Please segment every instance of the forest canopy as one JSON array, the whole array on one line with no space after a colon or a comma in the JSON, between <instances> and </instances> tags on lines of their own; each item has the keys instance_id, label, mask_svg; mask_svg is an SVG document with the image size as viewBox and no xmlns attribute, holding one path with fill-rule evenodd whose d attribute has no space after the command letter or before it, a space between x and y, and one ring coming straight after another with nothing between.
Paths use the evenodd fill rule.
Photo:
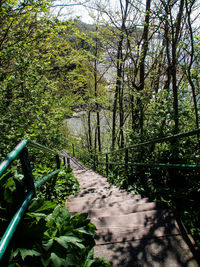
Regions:
<instances>
[{"instance_id":1,"label":"forest canopy","mask_svg":"<svg viewBox=\"0 0 200 267\"><path fill-rule=\"evenodd\" d=\"M0 76L1 144L4 156L17 140L27 137L32 138L42 143L53 143L63 135L63 120L74 114L74 107L81 106L88 114L88 124L83 138L87 144L89 149L102 149L101 118L101 108L111 111L107 136L110 144L110 148L121 147L131 142L132 137L146 139L187 130L199 127L199 62L200 54L198 18L198 1L156 1L149 0L144 3L118 0L117 9L112 8L112 1L107 3L87 1L81 4L92 7L96 11L93 15L94 24L90 25L77 20L60 20L58 16L52 16L52 8L57 8L57 2L39 1L31 1L1 1L0 8L1 21L0 26ZM93 110L97 111L95 127L90 126L90 117ZM60 5L68 9L73 2L68 2ZM105 76L111 69L112 74L109 79ZM102 147L108 147L108 143Z\"/></svg>"}]
</instances>

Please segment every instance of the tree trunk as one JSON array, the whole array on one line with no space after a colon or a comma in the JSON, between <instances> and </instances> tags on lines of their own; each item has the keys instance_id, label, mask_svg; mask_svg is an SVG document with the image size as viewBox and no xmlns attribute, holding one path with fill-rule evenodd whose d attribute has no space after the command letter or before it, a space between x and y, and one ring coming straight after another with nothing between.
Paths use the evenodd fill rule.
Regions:
<instances>
[{"instance_id":1,"label":"tree trunk","mask_svg":"<svg viewBox=\"0 0 200 267\"><path fill-rule=\"evenodd\" d=\"M142 45L140 57L139 70L139 82L138 91L142 91L144 89L145 81L145 61L148 49L148 38L149 28L150 14L151 0L146 0L146 8L144 24L142 40ZM142 100L138 98L138 108L140 133L141 138L143 134L144 113Z\"/></svg>"},{"instance_id":2,"label":"tree trunk","mask_svg":"<svg viewBox=\"0 0 200 267\"><path fill-rule=\"evenodd\" d=\"M95 86L95 93L96 109L96 114L97 125L96 127L97 135L98 149L100 153L101 151L101 136L100 121L99 104L98 105L97 98L98 94L97 92L98 88L97 73L97 62L98 46L98 40L96 35L95 42L96 42L95 45L95 55L94 70ZM96 28L96 34L98 30L98 29L97 25Z\"/></svg>"},{"instance_id":3,"label":"tree trunk","mask_svg":"<svg viewBox=\"0 0 200 267\"><path fill-rule=\"evenodd\" d=\"M144 25L142 41L143 41L141 52L140 62L139 69L140 73L139 82L139 91L141 91L144 89L145 73L145 61L148 49L148 36L149 30L150 12L151 0L146 0L146 11Z\"/></svg>"},{"instance_id":4,"label":"tree trunk","mask_svg":"<svg viewBox=\"0 0 200 267\"><path fill-rule=\"evenodd\" d=\"M123 5L121 0L120 1L121 10L122 18L122 22L120 32L121 30L117 51L117 75L115 91L113 107L113 112L112 133L112 148L114 151L116 140L116 125L117 105L118 100L119 102L119 128L120 126L119 133L119 141L120 139L119 145L123 147L124 145L124 141L123 126L124 122L123 99L123 80L122 82L123 76L123 67L124 63L123 56L123 45L124 37L126 30L126 22L128 13L128 9L129 1L127 0L125 2L125 8Z\"/></svg>"},{"instance_id":5,"label":"tree trunk","mask_svg":"<svg viewBox=\"0 0 200 267\"><path fill-rule=\"evenodd\" d=\"M121 83L119 94L119 128L120 126L119 135L119 147L122 148L124 147L124 134L123 130L124 122L124 107L123 100L124 102L123 98L124 92L123 93L124 89L123 86L124 82L124 77L121 77L121 79L123 79L123 81ZM121 71L123 68L124 67L121 67ZM123 73L125 72L123 71L122 71ZM124 74L121 75L124 76Z\"/></svg>"},{"instance_id":6,"label":"tree trunk","mask_svg":"<svg viewBox=\"0 0 200 267\"><path fill-rule=\"evenodd\" d=\"M114 151L116 139L116 122L117 108L118 96L121 100L122 95L121 97L122 76L122 46L124 37L123 32L120 36L120 39L118 44L117 59L117 77L115 91L113 107L113 113L112 130L112 148ZM122 29L123 31L123 26ZM119 95L120 93L120 97Z\"/></svg>"},{"instance_id":7,"label":"tree trunk","mask_svg":"<svg viewBox=\"0 0 200 267\"><path fill-rule=\"evenodd\" d=\"M173 96L173 100L174 118L174 124L175 122L174 128L174 132L176 135L179 131L179 118L178 101L178 97L177 78L177 47L179 39L181 22L182 16L183 14L184 0L180 0L180 4L179 11L177 15L176 22L175 27L176 25L175 32L175 36L173 36L172 41L172 82Z\"/></svg>"},{"instance_id":8,"label":"tree trunk","mask_svg":"<svg viewBox=\"0 0 200 267\"><path fill-rule=\"evenodd\" d=\"M195 118L196 128L199 128L199 121L198 108L196 96L196 91L194 83L191 76L191 71L193 62L194 54L194 42L192 26L191 21L191 6L189 10L188 3L188 2L187 0L185 1L187 17L189 32L191 45L190 60L189 66L186 74L190 85L192 90L193 104L194 104ZM194 5L194 2L193 3Z\"/></svg>"}]
</instances>

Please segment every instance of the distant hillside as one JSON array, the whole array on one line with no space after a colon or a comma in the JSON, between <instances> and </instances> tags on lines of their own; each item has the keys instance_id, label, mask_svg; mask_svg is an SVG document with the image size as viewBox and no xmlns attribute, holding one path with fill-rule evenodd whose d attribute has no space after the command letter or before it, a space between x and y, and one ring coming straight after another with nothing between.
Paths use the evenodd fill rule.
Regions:
<instances>
[{"instance_id":1,"label":"distant hillside","mask_svg":"<svg viewBox=\"0 0 200 267\"><path fill-rule=\"evenodd\" d=\"M81 21L82 20L75 19L74 22L74 26L75 26L80 30L78 31L85 32L93 32L95 31L95 27L97 27L93 24L88 24Z\"/></svg>"}]
</instances>

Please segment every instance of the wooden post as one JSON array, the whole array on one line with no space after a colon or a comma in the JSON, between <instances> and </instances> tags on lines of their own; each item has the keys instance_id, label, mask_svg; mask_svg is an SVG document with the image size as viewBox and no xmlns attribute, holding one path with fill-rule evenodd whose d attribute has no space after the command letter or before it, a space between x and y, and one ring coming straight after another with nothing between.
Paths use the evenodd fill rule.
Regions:
<instances>
[{"instance_id":1,"label":"wooden post","mask_svg":"<svg viewBox=\"0 0 200 267\"><path fill-rule=\"evenodd\" d=\"M64 166L66 166L66 158L64 156L63 159Z\"/></svg>"},{"instance_id":2,"label":"wooden post","mask_svg":"<svg viewBox=\"0 0 200 267\"><path fill-rule=\"evenodd\" d=\"M75 157L75 153L74 144L72 144L73 156L74 157Z\"/></svg>"}]
</instances>

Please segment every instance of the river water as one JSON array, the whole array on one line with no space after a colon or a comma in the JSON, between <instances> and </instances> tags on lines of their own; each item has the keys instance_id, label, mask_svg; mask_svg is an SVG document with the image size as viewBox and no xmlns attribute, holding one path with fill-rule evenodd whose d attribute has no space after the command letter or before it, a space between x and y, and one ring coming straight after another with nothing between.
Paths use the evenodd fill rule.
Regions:
<instances>
[{"instance_id":1,"label":"river water","mask_svg":"<svg viewBox=\"0 0 200 267\"><path fill-rule=\"evenodd\" d=\"M88 130L88 112L84 111L80 111L73 114L73 116L65 121L65 124L72 135L77 136L83 135L84 131ZM112 113L109 111L102 110L100 113L100 123L102 131L108 130L111 129ZM96 112L91 112L91 127L93 131L95 130L96 126Z\"/></svg>"},{"instance_id":2,"label":"river water","mask_svg":"<svg viewBox=\"0 0 200 267\"><path fill-rule=\"evenodd\" d=\"M87 140L88 130L88 112L86 111L82 111L74 113L72 117L64 121L65 130L68 136L72 136L77 139L81 140ZM110 137L112 126L112 112L107 110L101 110L100 113L100 117L101 137L101 141L107 146L110 142ZM96 127L96 114L95 112L91 112L91 128L93 136L93 141Z\"/></svg>"}]
</instances>

